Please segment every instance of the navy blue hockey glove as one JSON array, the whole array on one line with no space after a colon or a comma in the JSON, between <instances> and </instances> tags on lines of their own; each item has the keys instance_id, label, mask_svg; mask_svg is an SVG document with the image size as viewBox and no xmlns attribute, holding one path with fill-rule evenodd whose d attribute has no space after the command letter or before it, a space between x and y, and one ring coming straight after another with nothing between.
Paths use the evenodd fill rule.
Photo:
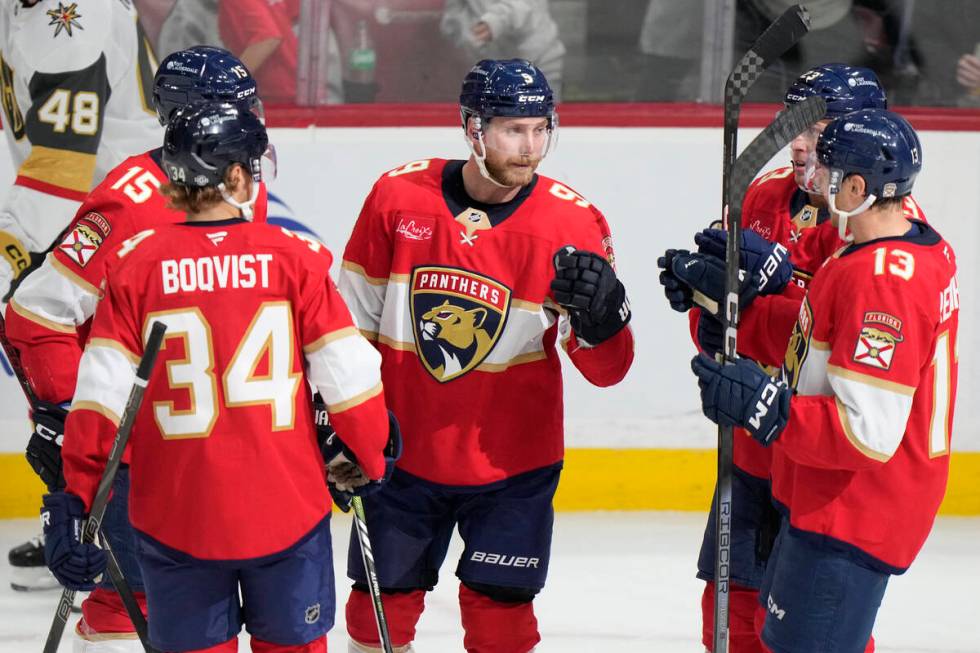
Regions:
<instances>
[{"instance_id":1,"label":"navy blue hockey glove","mask_svg":"<svg viewBox=\"0 0 980 653\"><path fill-rule=\"evenodd\" d=\"M86 516L82 499L73 494L59 491L46 494L43 498L43 507L41 511L42 526L45 537L44 549L46 564L57 580L67 588L79 591L92 591L95 579L105 571L107 561L105 552L94 544L81 542L83 521Z\"/></svg>"},{"instance_id":2,"label":"navy blue hockey glove","mask_svg":"<svg viewBox=\"0 0 980 653\"><path fill-rule=\"evenodd\" d=\"M780 293L793 276L793 267L788 250L782 244L770 242L751 229L742 229L741 233L740 256L740 268L747 271L759 293L763 295ZM699 248L699 253L706 254L724 260L726 254L727 230L708 228L695 235L695 241Z\"/></svg>"},{"instance_id":3,"label":"navy blue hockey glove","mask_svg":"<svg viewBox=\"0 0 980 653\"><path fill-rule=\"evenodd\" d=\"M785 383L770 377L749 359L736 359L734 363L720 364L702 353L692 359L692 370L698 378L703 411L706 417L717 424L724 426L739 426L745 428L762 446L768 446L778 438L788 422L792 392Z\"/></svg>"},{"instance_id":4,"label":"navy blue hockey glove","mask_svg":"<svg viewBox=\"0 0 980 653\"><path fill-rule=\"evenodd\" d=\"M699 346L703 351L713 358L724 350L724 332L721 323L716 319L705 311L702 311L698 321L696 335Z\"/></svg>"},{"instance_id":5,"label":"navy blue hockey glove","mask_svg":"<svg viewBox=\"0 0 980 653\"><path fill-rule=\"evenodd\" d=\"M556 275L550 285L557 303L568 311L571 325L577 338L590 345L596 345L612 337L627 325L631 317L631 312L623 284L618 279L610 263L604 258L594 253L576 249L569 245L556 252L553 259Z\"/></svg>"},{"instance_id":6,"label":"navy blue hockey glove","mask_svg":"<svg viewBox=\"0 0 980 653\"><path fill-rule=\"evenodd\" d=\"M62 467L61 450L64 433L64 427L68 412L63 405L38 400L33 406L32 417L34 428L26 449L26 458L32 468L46 485L51 493L62 489L66 486Z\"/></svg>"},{"instance_id":7,"label":"navy blue hockey glove","mask_svg":"<svg viewBox=\"0 0 980 653\"><path fill-rule=\"evenodd\" d=\"M371 480L362 471L353 452L344 444L333 428L328 426L330 434L320 449L327 467L328 487L335 504L344 512L349 511L351 501L354 496L366 496L377 492L390 478L394 470L395 464L402 454L402 443L399 425L393 413L388 410L389 426L388 441L384 449L385 469L383 477L377 480Z\"/></svg>"},{"instance_id":8,"label":"navy blue hockey glove","mask_svg":"<svg viewBox=\"0 0 980 653\"><path fill-rule=\"evenodd\" d=\"M659 280L664 289L664 293L672 309L681 313L685 313L693 307L692 292L691 288L679 280L673 273L672 267L673 259L679 255L687 256L691 253L687 250L667 249L665 254L657 259L657 265L661 269Z\"/></svg>"},{"instance_id":9,"label":"navy blue hockey glove","mask_svg":"<svg viewBox=\"0 0 980 653\"><path fill-rule=\"evenodd\" d=\"M720 321L723 313L725 304L726 271L725 260L712 256L698 253L678 254L672 258L671 270L677 280L691 289L693 302ZM740 270L739 301L740 310L747 308L758 294L757 287L744 272Z\"/></svg>"}]
</instances>

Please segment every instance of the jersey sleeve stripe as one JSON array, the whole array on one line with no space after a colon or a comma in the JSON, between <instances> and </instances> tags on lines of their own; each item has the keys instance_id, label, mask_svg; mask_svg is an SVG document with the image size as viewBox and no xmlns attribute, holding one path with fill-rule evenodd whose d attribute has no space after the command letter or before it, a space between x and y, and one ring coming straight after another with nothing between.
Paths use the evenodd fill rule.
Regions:
<instances>
[{"instance_id":1,"label":"jersey sleeve stripe","mask_svg":"<svg viewBox=\"0 0 980 653\"><path fill-rule=\"evenodd\" d=\"M93 404L108 412L101 412L108 417L122 415L135 378L136 365L133 354L114 341L101 338L90 340L79 364L77 383L72 408L83 407ZM118 423L118 417L114 420Z\"/></svg>"},{"instance_id":2,"label":"jersey sleeve stripe","mask_svg":"<svg viewBox=\"0 0 980 653\"><path fill-rule=\"evenodd\" d=\"M381 356L377 349L355 331L345 337L335 340L311 353L304 355L308 363L308 377L321 393L328 407L346 405L357 398L357 404L370 397L358 398L367 392L372 392L381 382L380 366Z\"/></svg>"},{"instance_id":3,"label":"jersey sleeve stripe","mask_svg":"<svg viewBox=\"0 0 980 653\"><path fill-rule=\"evenodd\" d=\"M33 190L44 194L79 203L83 202L87 196L87 192L72 190L24 176L16 176L14 185Z\"/></svg>"},{"instance_id":4,"label":"jersey sleeve stripe","mask_svg":"<svg viewBox=\"0 0 980 653\"><path fill-rule=\"evenodd\" d=\"M517 308L531 312L535 312L536 313L542 310L543 305L538 303L512 298L511 301L511 305L513 308Z\"/></svg>"},{"instance_id":5,"label":"jersey sleeve stripe","mask_svg":"<svg viewBox=\"0 0 980 653\"><path fill-rule=\"evenodd\" d=\"M72 403L71 410L89 410L97 413L105 417L118 426L121 420L121 417L108 408L96 402L90 401L76 401Z\"/></svg>"},{"instance_id":6,"label":"jersey sleeve stripe","mask_svg":"<svg viewBox=\"0 0 980 653\"><path fill-rule=\"evenodd\" d=\"M102 347L112 349L120 353L124 356L134 365L138 365L140 361L140 357L126 348L126 347L117 341L111 339L95 337L89 340L87 344L87 348L96 347Z\"/></svg>"},{"instance_id":7,"label":"jersey sleeve stripe","mask_svg":"<svg viewBox=\"0 0 980 653\"><path fill-rule=\"evenodd\" d=\"M34 145L29 156L22 164L18 172L18 184L23 179L36 181L64 191L81 193L80 202L91 189L96 163L96 155ZM35 189L44 191L40 188Z\"/></svg>"},{"instance_id":8,"label":"jersey sleeve stripe","mask_svg":"<svg viewBox=\"0 0 980 653\"><path fill-rule=\"evenodd\" d=\"M344 259L341 266L342 271L347 271L357 275L364 279L369 284L379 286L388 285L389 278L372 277L367 274L364 268L360 265ZM396 275L399 276L408 276L406 275Z\"/></svg>"},{"instance_id":9,"label":"jersey sleeve stripe","mask_svg":"<svg viewBox=\"0 0 980 653\"><path fill-rule=\"evenodd\" d=\"M64 333L72 334L76 333L76 329L74 325L70 325L62 324L37 314L19 304L14 297L9 303L10 309L25 319L35 323L49 330Z\"/></svg>"},{"instance_id":10,"label":"jersey sleeve stripe","mask_svg":"<svg viewBox=\"0 0 980 653\"><path fill-rule=\"evenodd\" d=\"M888 392L895 393L911 397L915 394L916 388L911 386L881 379L872 375L868 375L834 365L828 365L827 368L828 377L836 377L871 386Z\"/></svg>"},{"instance_id":11,"label":"jersey sleeve stripe","mask_svg":"<svg viewBox=\"0 0 980 653\"><path fill-rule=\"evenodd\" d=\"M884 462L890 459L901 443L912 407L912 397L885 390L850 380L832 379L832 383L839 420L846 437L857 450L867 457Z\"/></svg>"},{"instance_id":12,"label":"jersey sleeve stripe","mask_svg":"<svg viewBox=\"0 0 980 653\"><path fill-rule=\"evenodd\" d=\"M100 293L99 289L70 269L53 254L48 254L48 260L50 260L53 267L60 273L67 278L73 283L91 294L98 296Z\"/></svg>"},{"instance_id":13,"label":"jersey sleeve stripe","mask_svg":"<svg viewBox=\"0 0 980 653\"><path fill-rule=\"evenodd\" d=\"M354 335L356 335L360 332L353 326L343 328L326 334L318 338L312 342L303 346L304 353L309 354L314 353L334 341Z\"/></svg>"},{"instance_id":14,"label":"jersey sleeve stripe","mask_svg":"<svg viewBox=\"0 0 980 653\"><path fill-rule=\"evenodd\" d=\"M547 359L547 354L543 351L533 352L516 356L510 360L504 363L482 363L474 369L478 371L497 373L506 371L510 367L518 365Z\"/></svg>"},{"instance_id":15,"label":"jersey sleeve stripe","mask_svg":"<svg viewBox=\"0 0 980 653\"><path fill-rule=\"evenodd\" d=\"M414 342L404 342L398 341L383 335L378 335L376 339L378 342L396 350L416 353L416 348Z\"/></svg>"},{"instance_id":16,"label":"jersey sleeve stripe","mask_svg":"<svg viewBox=\"0 0 980 653\"><path fill-rule=\"evenodd\" d=\"M363 337L372 342L379 342L379 335L376 331L372 331L365 329L359 329L359 331Z\"/></svg>"},{"instance_id":17,"label":"jersey sleeve stripe","mask_svg":"<svg viewBox=\"0 0 980 653\"><path fill-rule=\"evenodd\" d=\"M827 351L831 351L831 343L814 339L811 339L810 343L810 347L817 350Z\"/></svg>"},{"instance_id":18,"label":"jersey sleeve stripe","mask_svg":"<svg viewBox=\"0 0 980 653\"><path fill-rule=\"evenodd\" d=\"M332 414L340 413L356 407L377 396L382 393L383 387L379 382L376 386L345 401L337 403L327 403L328 412Z\"/></svg>"}]
</instances>

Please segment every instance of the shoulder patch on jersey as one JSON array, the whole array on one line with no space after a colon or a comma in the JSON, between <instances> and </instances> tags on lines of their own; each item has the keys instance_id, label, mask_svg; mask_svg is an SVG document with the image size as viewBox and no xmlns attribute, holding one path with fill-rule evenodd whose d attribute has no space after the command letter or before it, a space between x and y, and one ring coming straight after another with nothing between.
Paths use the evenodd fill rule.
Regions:
<instances>
[{"instance_id":1,"label":"shoulder patch on jersey","mask_svg":"<svg viewBox=\"0 0 980 653\"><path fill-rule=\"evenodd\" d=\"M91 210L79 219L79 223L85 222L94 226L101 232L104 237L108 237L111 231L111 225L105 217L99 213Z\"/></svg>"},{"instance_id":2,"label":"shoulder patch on jersey","mask_svg":"<svg viewBox=\"0 0 980 653\"><path fill-rule=\"evenodd\" d=\"M77 3L73 2L66 6L59 1L57 8L46 11L46 15L50 18L49 26L55 26L54 37L57 38L62 32L66 33L68 37L72 37L75 29L80 30L84 29L78 21L82 16L78 12L77 7Z\"/></svg>"},{"instance_id":3,"label":"shoulder patch on jersey","mask_svg":"<svg viewBox=\"0 0 980 653\"><path fill-rule=\"evenodd\" d=\"M416 349L422 365L436 381L443 383L453 380L475 369L491 352L503 331L508 316L511 299L511 289L491 278L464 269L434 266L421 266L413 269L410 288L410 303Z\"/></svg>"},{"instance_id":4,"label":"shoulder patch on jersey","mask_svg":"<svg viewBox=\"0 0 980 653\"><path fill-rule=\"evenodd\" d=\"M882 370L890 369L897 346L905 337L901 334L902 322L899 318L880 311L870 311L865 313L862 328L857 341L853 358L855 362Z\"/></svg>"},{"instance_id":5,"label":"shoulder patch on jersey","mask_svg":"<svg viewBox=\"0 0 980 653\"><path fill-rule=\"evenodd\" d=\"M105 240L95 229L79 221L57 248L81 267L85 267L89 261Z\"/></svg>"},{"instance_id":6,"label":"shoulder patch on jersey","mask_svg":"<svg viewBox=\"0 0 980 653\"><path fill-rule=\"evenodd\" d=\"M397 216L397 222L395 233L396 237L406 241L415 242L431 240L434 233L436 222L434 217L428 216L399 213Z\"/></svg>"}]
</instances>

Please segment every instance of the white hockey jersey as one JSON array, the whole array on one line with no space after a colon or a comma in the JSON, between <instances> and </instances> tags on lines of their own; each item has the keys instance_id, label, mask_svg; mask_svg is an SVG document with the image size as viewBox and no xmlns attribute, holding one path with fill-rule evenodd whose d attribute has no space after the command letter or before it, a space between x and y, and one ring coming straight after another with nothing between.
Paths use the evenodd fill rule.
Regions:
<instances>
[{"instance_id":1,"label":"white hockey jersey","mask_svg":"<svg viewBox=\"0 0 980 653\"><path fill-rule=\"evenodd\" d=\"M73 217L83 198L107 173L127 157L159 146L163 135L150 101L156 62L150 44L143 33L131 0L83 0L76 2L45 0L35 3L8 0L0 5L0 61L4 130L18 176L0 206L0 293L6 294L9 283L31 264L30 253L44 251Z\"/></svg>"}]
</instances>

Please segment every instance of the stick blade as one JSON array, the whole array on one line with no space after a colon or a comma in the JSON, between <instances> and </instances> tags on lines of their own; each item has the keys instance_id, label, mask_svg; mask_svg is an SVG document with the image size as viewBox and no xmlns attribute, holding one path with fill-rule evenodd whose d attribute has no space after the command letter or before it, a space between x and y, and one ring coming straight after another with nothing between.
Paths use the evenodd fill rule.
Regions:
<instances>
[{"instance_id":1,"label":"stick blade","mask_svg":"<svg viewBox=\"0 0 980 653\"><path fill-rule=\"evenodd\" d=\"M731 186L732 195L729 201L729 211L740 213L742 200L750 184L769 160L787 145L799 134L823 118L826 113L826 102L822 97L814 96L793 105L779 114L745 149L737 159L733 168Z\"/></svg>"},{"instance_id":2,"label":"stick blade","mask_svg":"<svg viewBox=\"0 0 980 653\"><path fill-rule=\"evenodd\" d=\"M766 67L776 60L808 32L810 28L810 19L809 14L805 6L798 4L790 7L766 29L753 46L753 50L762 60Z\"/></svg>"}]
</instances>

